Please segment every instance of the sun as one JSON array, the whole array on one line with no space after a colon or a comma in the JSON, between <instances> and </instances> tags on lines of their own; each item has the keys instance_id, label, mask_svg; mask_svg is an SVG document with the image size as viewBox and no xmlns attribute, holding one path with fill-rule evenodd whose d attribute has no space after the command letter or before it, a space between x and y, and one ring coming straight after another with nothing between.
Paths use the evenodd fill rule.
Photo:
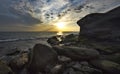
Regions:
<instances>
[{"instance_id":1,"label":"sun","mask_svg":"<svg viewBox=\"0 0 120 74\"><path fill-rule=\"evenodd\" d=\"M57 22L59 23L55 23L55 25L59 30L63 30L65 27L65 23L63 22Z\"/></svg>"}]
</instances>

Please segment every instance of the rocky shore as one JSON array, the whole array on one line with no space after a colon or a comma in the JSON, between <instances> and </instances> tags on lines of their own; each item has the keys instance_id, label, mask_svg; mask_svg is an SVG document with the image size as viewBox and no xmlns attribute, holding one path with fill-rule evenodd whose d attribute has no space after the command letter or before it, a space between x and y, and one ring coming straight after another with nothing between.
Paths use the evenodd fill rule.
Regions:
<instances>
[{"instance_id":1,"label":"rocky shore","mask_svg":"<svg viewBox=\"0 0 120 74\"><path fill-rule=\"evenodd\" d=\"M78 35L72 34L65 36L54 36L48 39L47 42L51 45L49 46L41 44L35 44L35 46L27 51L16 49L12 50L5 55L1 57L0 58L0 74L120 74L120 14L119 16L120 11L120 7L118 7L106 13L98 13L90 14L86 16L77 22L77 23L81 28L80 32Z\"/></svg>"}]
</instances>

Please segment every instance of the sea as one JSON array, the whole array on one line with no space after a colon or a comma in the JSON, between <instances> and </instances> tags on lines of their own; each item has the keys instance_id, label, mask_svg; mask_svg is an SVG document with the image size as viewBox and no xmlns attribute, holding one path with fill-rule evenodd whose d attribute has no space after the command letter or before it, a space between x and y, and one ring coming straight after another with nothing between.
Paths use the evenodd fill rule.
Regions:
<instances>
[{"instance_id":1,"label":"sea","mask_svg":"<svg viewBox=\"0 0 120 74\"><path fill-rule=\"evenodd\" d=\"M56 35L58 33L56 32L0 32L0 54L4 53L7 49L8 50L17 49L15 48L22 50L28 50L29 48L33 48L34 45L38 43L40 43L44 44L49 45L47 42L47 39L51 37ZM63 35L67 35L73 33L74 34L75 33L76 35L77 32L64 32Z\"/></svg>"}]
</instances>

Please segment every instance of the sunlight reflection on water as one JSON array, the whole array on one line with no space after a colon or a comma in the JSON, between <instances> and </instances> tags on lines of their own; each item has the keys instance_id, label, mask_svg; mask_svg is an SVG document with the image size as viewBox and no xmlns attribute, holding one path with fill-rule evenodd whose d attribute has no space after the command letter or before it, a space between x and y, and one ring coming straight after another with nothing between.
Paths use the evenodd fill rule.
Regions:
<instances>
[{"instance_id":1,"label":"sunlight reflection on water","mask_svg":"<svg viewBox=\"0 0 120 74\"><path fill-rule=\"evenodd\" d=\"M64 32L60 31L56 34L59 35L63 35L63 33Z\"/></svg>"}]
</instances>

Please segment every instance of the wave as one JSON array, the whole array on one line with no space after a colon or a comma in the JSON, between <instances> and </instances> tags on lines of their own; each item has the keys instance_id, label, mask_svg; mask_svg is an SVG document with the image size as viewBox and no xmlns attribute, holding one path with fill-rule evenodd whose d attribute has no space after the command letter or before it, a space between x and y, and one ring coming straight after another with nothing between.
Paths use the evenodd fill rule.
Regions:
<instances>
[{"instance_id":1,"label":"wave","mask_svg":"<svg viewBox=\"0 0 120 74\"><path fill-rule=\"evenodd\" d=\"M44 39L48 39L48 37L42 37L38 38L20 38L12 39L8 39L0 40L0 43L7 42L13 42L18 41L22 41L35 40Z\"/></svg>"}]
</instances>

